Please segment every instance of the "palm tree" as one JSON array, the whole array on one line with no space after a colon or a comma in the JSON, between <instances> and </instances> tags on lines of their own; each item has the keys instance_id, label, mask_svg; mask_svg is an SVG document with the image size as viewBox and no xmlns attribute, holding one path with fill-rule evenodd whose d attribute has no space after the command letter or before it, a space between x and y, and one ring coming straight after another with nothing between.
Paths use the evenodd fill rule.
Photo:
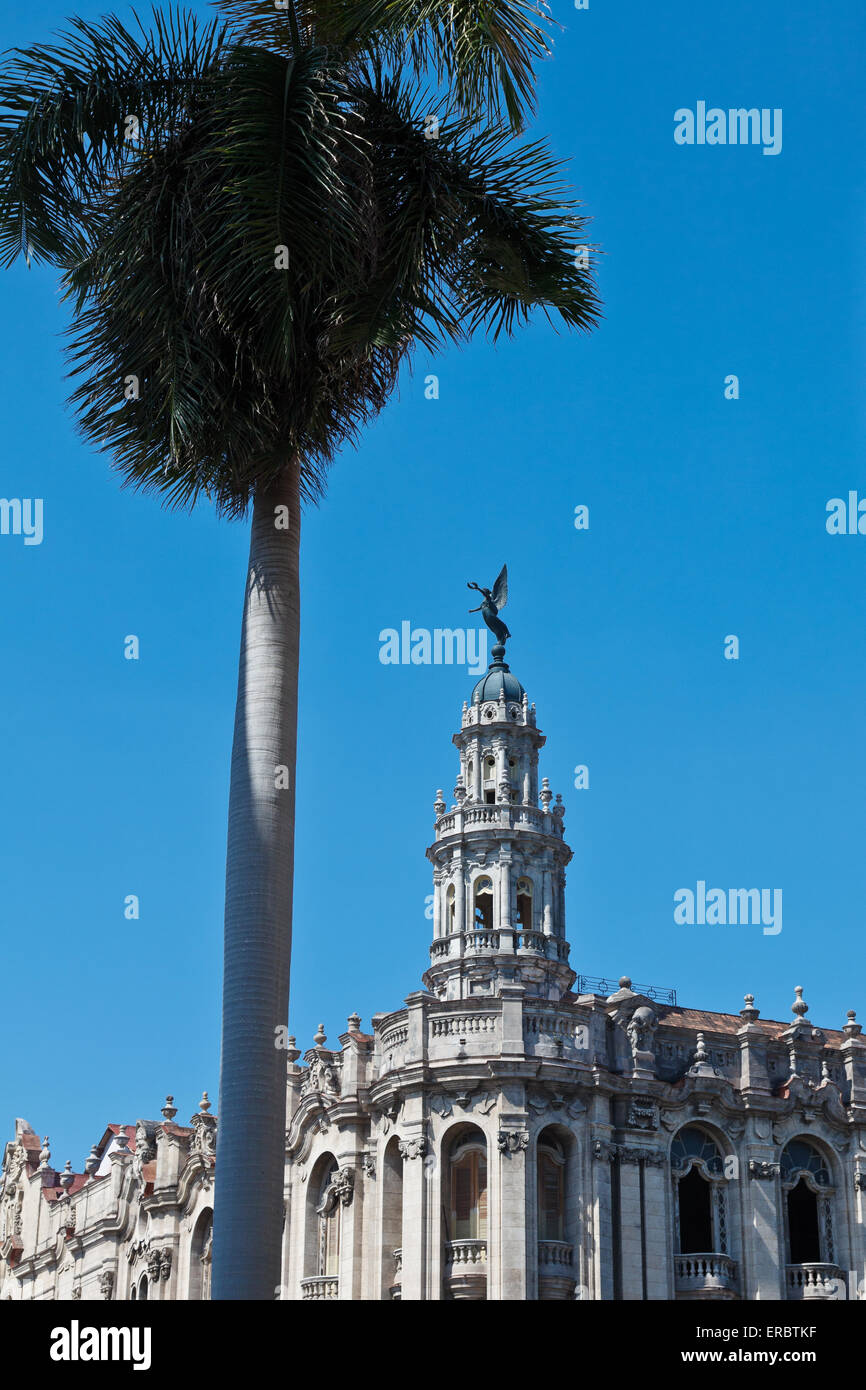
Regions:
<instances>
[{"instance_id":1,"label":"palm tree","mask_svg":"<svg viewBox=\"0 0 866 1390\"><path fill-rule=\"evenodd\" d=\"M599 315L591 269L573 259L584 225L545 146L514 134L532 98L532 64L541 42L522 0L446 5L440 0L322 0L320 12L229 0L227 20L203 26L187 13L155 14L152 30L134 35L112 16L92 25L76 19L55 43L12 52L0 73L0 258L52 264L73 310L67 341L79 431L137 488L159 491L167 505L191 507L203 497L229 518L252 512L229 798L219 1147L219 1196L215 1216L214 1298L271 1299L280 1278L286 1063L275 1041L288 1016L300 604L298 562L302 507L321 495L331 459L386 403L414 347L464 341L478 330L509 334L537 307L571 327L590 330ZM438 139L424 125L430 109L439 111ZM440 89L429 95L420 84L425 66Z\"/></svg>"}]
</instances>

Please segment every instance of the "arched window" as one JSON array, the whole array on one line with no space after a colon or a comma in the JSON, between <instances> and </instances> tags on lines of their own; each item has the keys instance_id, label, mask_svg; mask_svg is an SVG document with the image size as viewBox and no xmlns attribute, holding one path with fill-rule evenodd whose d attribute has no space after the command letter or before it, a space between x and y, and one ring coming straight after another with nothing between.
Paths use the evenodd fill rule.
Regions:
<instances>
[{"instance_id":1,"label":"arched window","mask_svg":"<svg viewBox=\"0 0 866 1390\"><path fill-rule=\"evenodd\" d=\"M488 755L483 761L482 765L483 773L483 779L484 801L488 804L495 804L495 759Z\"/></svg>"},{"instance_id":2,"label":"arched window","mask_svg":"<svg viewBox=\"0 0 866 1390\"><path fill-rule=\"evenodd\" d=\"M134 1284L131 1289L130 1296L130 1301L137 1301L137 1290Z\"/></svg>"},{"instance_id":3,"label":"arched window","mask_svg":"<svg viewBox=\"0 0 866 1390\"><path fill-rule=\"evenodd\" d=\"M533 929L533 888L532 881L527 877L520 877L517 884L517 913L519 924L522 930L529 931Z\"/></svg>"},{"instance_id":4,"label":"arched window","mask_svg":"<svg viewBox=\"0 0 866 1390\"><path fill-rule=\"evenodd\" d=\"M452 934L455 930L456 900L456 892L454 884L450 884L446 892L445 915L445 934Z\"/></svg>"},{"instance_id":5,"label":"arched window","mask_svg":"<svg viewBox=\"0 0 866 1390\"><path fill-rule=\"evenodd\" d=\"M539 1240L561 1242L565 1240L564 1182L565 1176L565 1157L561 1147L553 1137L545 1133L539 1138L537 1152L538 1176L538 1230Z\"/></svg>"},{"instance_id":6,"label":"arched window","mask_svg":"<svg viewBox=\"0 0 866 1390\"><path fill-rule=\"evenodd\" d=\"M468 1239L487 1240L487 1170L486 1151L482 1143L470 1140L453 1151L450 1164L450 1216L448 1234L450 1240Z\"/></svg>"},{"instance_id":7,"label":"arched window","mask_svg":"<svg viewBox=\"0 0 866 1390\"><path fill-rule=\"evenodd\" d=\"M143 1275L139 1283L138 1296L139 1301L146 1300L148 1299L148 1279L147 1275Z\"/></svg>"},{"instance_id":8,"label":"arched window","mask_svg":"<svg viewBox=\"0 0 866 1390\"><path fill-rule=\"evenodd\" d=\"M830 1192L831 1175L823 1154L818 1148L807 1140L799 1138L790 1141L781 1153L780 1172L786 1207L787 1262L792 1265L835 1262Z\"/></svg>"},{"instance_id":9,"label":"arched window","mask_svg":"<svg viewBox=\"0 0 866 1390\"><path fill-rule=\"evenodd\" d=\"M697 1126L687 1126L677 1133L671 1146L671 1167L675 1191L676 1249L679 1254L709 1253L728 1254L728 1223L724 1176L724 1161L717 1144L710 1134Z\"/></svg>"},{"instance_id":10,"label":"arched window","mask_svg":"<svg viewBox=\"0 0 866 1390\"><path fill-rule=\"evenodd\" d=\"M334 1184L338 1171L336 1160L326 1169L319 1188L319 1200L315 1209L319 1219L318 1239L318 1266L316 1273L321 1277L337 1277L339 1273L341 1203Z\"/></svg>"},{"instance_id":11,"label":"arched window","mask_svg":"<svg viewBox=\"0 0 866 1390\"><path fill-rule=\"evenodd\" d=\"M209 1300L211 1296L211 1281L213 1210L207 1207L198 1217L193 1233L190 1249L189 1300Z\"/></svg>"},{"instance_id":12,"label":"arched window","mask_svg":"<svg viewBox=\"0 0 866 1390\"><path fill-rule=\"evenodd\" d=\"M493 886L492 879L487 876L481 876L475 881L474 890L474 922L476 929L489 930L493 928Z\"/></svg>"},{"instance_id":13,"label":"arched window","mask_svg":"<svg viewBox=\"0 0 866 1390\"><path fill-rule=\"evenodd\" d=\"M382 1204L382 1298L400 1300L402 1291L403 1160L399 1150L400 1138L394 1135L387 1145L381 1166Z\"/></svg>"}]
</instances>

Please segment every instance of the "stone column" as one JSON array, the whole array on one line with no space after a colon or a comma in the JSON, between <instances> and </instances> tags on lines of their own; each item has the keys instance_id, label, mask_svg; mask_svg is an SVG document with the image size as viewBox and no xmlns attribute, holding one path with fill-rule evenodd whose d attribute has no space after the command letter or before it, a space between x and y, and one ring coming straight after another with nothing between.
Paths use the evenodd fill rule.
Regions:
<instances>
[{"instance_id":1,"label":"stone column","mask_svg":"<svg viewBox=\"0 0 866 1390\"><path fill-rule=\"evenodd\" d=\"M643 1183L644 1250L646 1263L646 1297L650 1300L668 1300L674 1297L674 1286L672 1263L672 1242L670 1238L670 1186L666 1158L661 1152L649 1151L642 1164Z\"/></svg>"},{"instance_id":2,"label":"stone column","mask_svg":"<svg viewBox=\"0 0 866 1390\"><path fill-rule=\"evenodd\" d=\"M525 1125L525 1119L510 1114L503 1117L503 1126L497 1136L498 1164L490 1166L497 1176L495 1203L491 1201L491 1214L496 1213L498 1217L488 1241L488 1252L490 1260L488 1298L506 1301L525 1301L527 1294L527 1152L529 1136L526 1127L517 1128L517 1124Z\"/></svg>"},{"instance_id":3,"label":"stone column","mask_svg":"<svg viewBox=\"0 0 866 1390\"><path fill-rule=\"evenodd\" d=\"M482 756L480 739L476 739L474 744L473 761L473 795L476 803L480 803L483 799L482 794Z\"/></svg>"},{"instance_id":4,"label":"stone column","mask_svg":"<svg viewBox=\"0 0 866 1390\"><path fill-rule=\"evenodd\" d=\"M549 937L552 933L551 874L550 869L545 865L542 870L542 932Z\"/></svg>"},{"instance_id":5,"label":"stone column","mask_svg":"<svg viewBox=\"0 0 866 1390\"><path fill-rule=\"evenodd\" d=\"M771 1148L754 1149L752 1156L747 1158L742 1178L743 1201L745 1205L743 1265L743 1297L748 1300L780 1300L785 1299L786 1257L778 1164L773 1160Z\"/></svg>"},{"instance_id":6,"label":"stone column","mask_svg":"<svg viewBox=\"0 0 866 1390\"><path fill-rule=\"evenodd\" d=\"M461 934L460 941L461 955L463 948L463 939L468 927L466 919L466 895L465 872L462 855L459 850L454 862L455 906L455 930Z\"/></svg>"},{"instance_id":7,"label":"stone column","mask_svg":"<svg viewBox=\"0 0 866 1390\"><path fill-rule=\"evenodd\" d=\"M641 1208L641 1165L634 1157L634 1151L621 1144L617 1150L617 1166L619 1181L620 1214L619 1229L619 1247L621 1254L621 1270L622 1300L627 1301L638 1301L644 1299L644 1273Z\"/></svg>"},{"instance_id":8,"label":"stone column","mask_svg":"<svg viewBox=\"0 0 866 1390\"><path fill-rule=\"evenodd\" d=\"M402 1276L401 1301L422 1301L426 1295L427 1214L426 1205L426 1187L424 1158L426 1147L421 1118L421 1099L418 1097L406 1102L405 1110L415 1118L415 1123L401 1127L400 1153L403 1159L402 1260Z\"/></svg>"}]
</instances>

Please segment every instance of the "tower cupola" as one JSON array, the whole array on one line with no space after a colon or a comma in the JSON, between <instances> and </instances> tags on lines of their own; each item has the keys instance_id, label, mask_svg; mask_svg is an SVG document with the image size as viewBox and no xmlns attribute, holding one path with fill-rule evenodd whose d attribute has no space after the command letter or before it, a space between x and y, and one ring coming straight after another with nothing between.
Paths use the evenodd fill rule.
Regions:
<instances>
[{"instance_id":1,"label":"tower cupola","mask_svg":"<svg viewBox=\"0 0 866 1390\"><path fill-rule=\"evenodd\" d=\"M463 708L460 730L453 736L459 759L452 806L447 809L439 792L435 806L435 839L427 852L434 872L434 936L424 983L431 992L444 999L499 994L502 984L523 984L528 994L556 1000L569 990L574 979L565 932L565 868L572 856L563 834L564 809L559 797L555 802L545 779L539 789L539 751L545 742L525 690L505 662L504 638L492 648L490 667ZM481 610L497 638L505 628L489 599ZM502 593L504 569L492 594ZM492 606L492 620L484 611Z\"/></svg>"}]
</instances>

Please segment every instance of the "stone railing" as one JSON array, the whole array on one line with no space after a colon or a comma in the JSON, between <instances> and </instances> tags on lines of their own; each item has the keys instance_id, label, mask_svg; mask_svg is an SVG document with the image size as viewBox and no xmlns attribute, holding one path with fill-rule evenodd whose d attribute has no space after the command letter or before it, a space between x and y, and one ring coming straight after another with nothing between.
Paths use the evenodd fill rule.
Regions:
<instances>
[{"instance_id":1,"label":"stone railing","mask_svg":"<svg viewBox=\"0 0 866 1390\"><path fill-rule=\"evenodd\" d=\"M463 1238L446 1243L446 1262L449 1267L464 1266L474 1266L487 1263L487 1244L486 1240L471 1238Z\"/></svg>"},{"instance_id":2,"label":"stone railing","mask_svg":"<svg viewBox=\"0 0 866 1390\"><path fill-rule=\"evenodd\" d=\"M542 954L546 954L546 942L548 938L543 933L532 930L518 930L515 935L515 944L517 949L532 950Z\"/></svg>"},{"instance_id":3,"label":"stone railing","mask_svg":"<svg viewBox=\"0 0 866 1390\"><path fill-rule=\"evenodd\" d=\"M339 1288L339 1281L338 1277L321 1276L308 1278L301 1281L301 1292L302 1300L338 1300Z\"/></svg>"},{"instance_id":4,"label":"stone railing","mask_svg":"<svg viewBox=\"0 0 866 1390\"><path fill-rule=\"evenodd\" d=\"M810 1262L786 1265L786 1298L793 1301L819 1299L828 1300L845 1299L847 1286L845 1274L839 1266L829 1263Z\"/></svg>"},{"instance_id":5,"label":"stone railing","mask_svg":"<svg viewBox=\"0 0 866 1390\"><path fill-rule=\"evenodd\" d=\"M508 828L524 828L528 826L539 831L544 832L546 818L548 822L548 832L561 838L563 834L561 820L549 814L545 814L540 808L528 804L503 802L495 804L468 804L460 811L454 810L445 813L438 818L435 824L437 836L454 832L461 821L464 828L486 825Z\"/></svg>"},{"instance_id":6,"label":"stone railing","mask_svg":"<svg viewBox=\"0 0 866 1390\"><path fill-rule=\"evenodd\" d=\"M709 1294L735 1291L737 1283L737 1263L727 1255L713 1252L700 1252L675 1256L675 1291L678 1296L686 1294Z\"/></svg>"},{"instance_id":7,"label":"stone railing","mask_svg":"<svg viewBox=\"0 0 866 1390\"><path fill-rule=\"evenodd\" d=\"M500 933L496 930L482 930L465 932L465 950L472 951L499 950L500 944Z\"/></svg>"},{"instance_id":8,"label":"stone railing","mask_svg":"<svg viewBox=\"0 0 866 1390\"><path fill-rule=\"evenodd\" d=\"M475 1014L431 1015L431 1034L433 1038L448 1036L461 1036L468 1034L495 1033L497 1025L497 1015L487 1012Z\"/></svg>"},{"instance_id":9,"label":"stone railing","mask_svg":"<svg viewBox=\"0 0 866 1390\"><path fill-rule=\"evenodd\" d=\"M571 1267L573 1263L573 1248L571 1244L560 1241L541 1240L538 1244L538 1253L539 1263L544 1266L550 1266Z\"/></svg>"},{"instance_id":10,"label":"stone railing","mask_svg":"<svg viewBox=\"0 0 866 1390\"><path fill-rule=\"evenodd\" d=\"M387 1050L399 1047L405 1044L408 1039L408 1023L403 1023L388 1029L381 1034L381 1041L383 1049Z\"/></svg>"}]
</instances>

